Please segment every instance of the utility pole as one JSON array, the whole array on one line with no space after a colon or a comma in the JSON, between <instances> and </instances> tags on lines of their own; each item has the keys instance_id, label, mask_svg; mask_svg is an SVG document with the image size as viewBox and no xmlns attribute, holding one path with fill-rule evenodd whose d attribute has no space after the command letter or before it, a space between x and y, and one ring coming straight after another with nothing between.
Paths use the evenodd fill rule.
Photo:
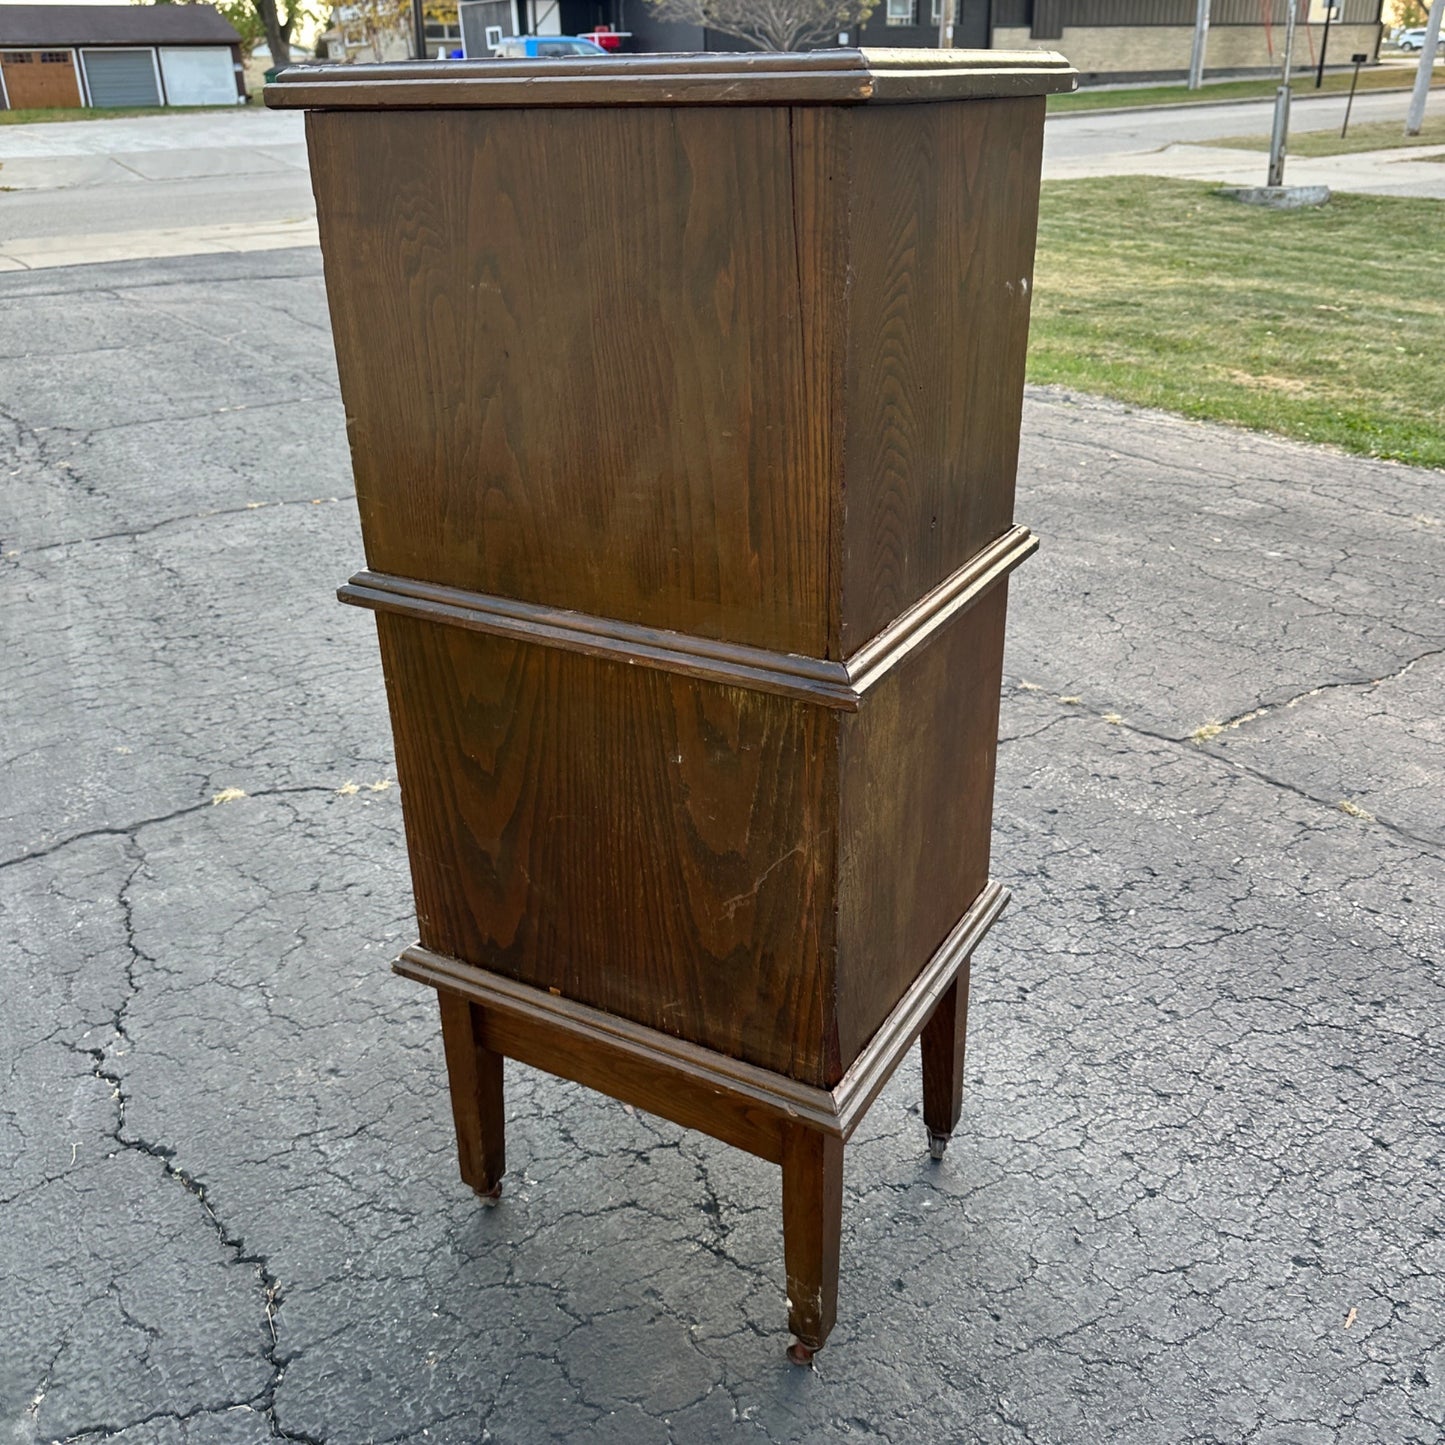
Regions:
<instances>
[{"instance_id":1,"label":"utility pole","mask_svg":"<svg viewBox=\"0 0 1445 1445\"><path fill-rule=\"evenodd\" d=\"M1197 0L1196 26L1194 34L1188 82L1188 89L1195 90L1201 87L1204 72L1206 48L1210 17L1211 0Z\"/></svg>"},{"instance_id":2,"label":"utility pole","mask_svg":"<svg viewBox=\"0 0 1445 1445\"><path fill-rule=\"evenodd\" d=\"M1434 61L1445 9L1445 0L1433 0L1429 15L1423 44L1406 123L1405 132L1406 136L1418 136L1422 128L1427 98L1432 78Z\"/></svg>"},{"instance_id":3,"label":"utility pole","mask_svg":"<svg viewBox=\"0 0 1445 1445\"><path fill-rule=\"evenodd\" d=\"M1299 0L1287 0L1287 20L1281 83L1277 91L1272 132L1267 185L1272 188L1282 186L1283 182L1291 93L1290 84L1292 54ZM1445 6L1445 0L1435 0L1436 6Z\"/></svg>"},{"instance_id":4,"label":"utility pole","mask_svg":"<svg viewBox=\"0 0 1445 1445\"><path fill-rule=\"evenodd\" d=\"M939 0L939 33L938 44L940 49L953 49L954 25L954 6L957 0Z\"/></svg>"}]
</instances>

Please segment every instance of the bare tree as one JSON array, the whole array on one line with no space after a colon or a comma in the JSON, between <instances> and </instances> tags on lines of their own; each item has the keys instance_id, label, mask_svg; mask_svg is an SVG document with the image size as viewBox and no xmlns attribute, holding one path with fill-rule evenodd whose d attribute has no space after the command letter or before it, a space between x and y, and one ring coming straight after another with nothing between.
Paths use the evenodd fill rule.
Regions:
<instances>
[{"instance_id":1,"label":"bare tree","mask_svg":"<svg viewBox=\"0 0 1445 1445\"><path fill-rule=\"evenodd\" d=\"M787 51L808 49L827 44L836 44L841 33L855 34L876 6L876 0L647 0L661 18L685 22L735 37L763 50Z\"/></svg>"}]
</instances>

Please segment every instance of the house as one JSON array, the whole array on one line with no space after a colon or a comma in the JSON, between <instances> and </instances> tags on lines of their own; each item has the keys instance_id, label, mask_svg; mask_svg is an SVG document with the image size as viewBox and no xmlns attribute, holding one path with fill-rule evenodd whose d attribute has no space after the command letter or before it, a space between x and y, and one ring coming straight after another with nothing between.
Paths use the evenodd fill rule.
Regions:
<instances>
[{"instance_id":1,"label":"house","mask_svg":"<svg viewBox=\"0 0 1445 1445\"><path fill-rule=\"evenodd\" d=\"M0 105L7 109L219 105L245 101L239 35L214 7L206 4L88 5L66 4L0 4Z\"/></svg>"},{"instance_id":2,"label":"house","mask_svg":"<svg viewBox=\"0 0 1445 1445\"><path fill-rule=\"evenodd\" d=\"M318 46L317 57L339 63L402 61L417 58L410 7L368 0L364 3L333 7ZM462 31L457 19L439 20L427 16L424 21L427 59L445 58L461 48Z\"/></svg>"},{"instance_id":3,"label":"house","mask_svg":"<svg viewBox=\"0 0 1445 1445\"><path fill-rule=\"evenodd\" d=\"M991 43L998 48L1044 48L1064 52L1086 82L1093 79L1135 80L1184 78L1188 73L1197 7L1196 0L962 0L990 6ZM1206 73L1271 73L1280 70L1288 0L1212 0L1206 54ZM1331 18L1328 55L1343 64L1353 52L1378 58L1383 0L1341 0ZM1308 0L1308 9L1302 2L1292 63L1299 69L1313 69L1319 54L1326 18L1327 0Z\"/></svg>"},{"instance_id":4,"label":"house","mask_svg":"<svg viewBox=\"0 0 1445 1445\"><path fill-rule=\"evenodd\" d=\"M961 48L1038 49L1063 52L1085 80L1170 80L1188 76L1197 0L954 0L954 45ZM681 23L659 20L648 0L492 0L516 12L537 11L542 28L582 34L601 22L631 34L626 48L641 51L735 50L746 48L737 39ZM1279 70L1288 0L1212 0L1206 73L1265 73ZM940 0L880 0L866 24L845 43L881 47L937 47ZM1341 62L1355 51L1376 57L1381 37L1382 0L1342 0L1332 17L1329 54ZM1298 68L1312 67L1319 52L1327 0L1311 0L1296 39L1294 62Z\"/></svg>"}]
</instances>

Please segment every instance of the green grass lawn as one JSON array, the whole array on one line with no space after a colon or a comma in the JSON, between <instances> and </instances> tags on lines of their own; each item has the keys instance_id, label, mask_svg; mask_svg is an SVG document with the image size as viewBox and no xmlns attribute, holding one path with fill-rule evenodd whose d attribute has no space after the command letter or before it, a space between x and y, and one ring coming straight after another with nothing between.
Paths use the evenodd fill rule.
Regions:
<instances>
[{"instance_id":1,"label":"green grass lawn","mask_svg":"<svg viewBox=\"0 0 1445 1445\"><path fill-rule=\"evenodd\" d=\"M1445 114L1427 115L1419 136L1408 137L1403 134L1403 122L1398 120L1366 122L1351 126L1343 140L1337 131L1291 131L1288 142L1288 155L1300 157L1319 157L1395 148L1445 144ZM1269 133L1264 132L1253 135L1224 138L1201 143L1206 145L1269 151Z\"/></svg>"},{"instance_id":2,"label":"green grass lawn","mask_svg":"<svg viewBox=\"0 0 1445 1445\"><path fill-rule=\"evenodd\" d=\"M1048 113L1178 104L1196 104L1202 101L1265 99L1274 96L1278 83L1275 78L1210 82L1197 91L1191 91L1182 83L1126 89L1088 89L1067 94L1052 95L1048 99ZM1361 71L1357 91L1407 90L1414 84L1414 67L1382 67ZM1291 84L1295 96L1349 92L1351 75L1345 72L1326 74L1320 92L1315 92L1313 75L1296 77ZM1432 88L1445 88L1445 66L1437 65Z\"/></svg>"},{"instance_id":3,"label":"green grass lawn","mask_svg":"<svg viewBox=\"0 0 1445 1445\"><path fill-rule=\"evenodd\" d=\"M1281 213L1225 200L1199 183L1148 178L1051 181L1043 187L1028 378L1203 419L1224 421L1415 464L1445 468L1445 289L1440 286L1439 239L1445 232L1445 202L1337 195L1324 207Z\"/></svg>"},{"instance_id":4,"label":"green grass lawn","mask_svg":"<svg viewBox=\"0 0 1445 1445\"><path fill-rule=\"evenodd\" d=\"M119 117L174 114L190 114L198 112L235 109L235 106L227 106L83 108L79 107L8 110L0 109L0 126L41 122L64 122L106 119Z\"/></svg>"}]
</instances>

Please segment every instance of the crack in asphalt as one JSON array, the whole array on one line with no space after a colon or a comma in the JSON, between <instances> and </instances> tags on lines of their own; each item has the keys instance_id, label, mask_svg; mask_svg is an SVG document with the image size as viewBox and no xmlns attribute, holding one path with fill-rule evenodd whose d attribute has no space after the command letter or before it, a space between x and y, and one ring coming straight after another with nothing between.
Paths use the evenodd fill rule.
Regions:
<instances>
[{"instance_id":1,"label":"crack in asphalt","mask_svg":"<svg viewBox=\"0 0 1445 1445\"><path fill-rule=\"evenodd\" d=\"M821 1440L1045 1442L1106 1437L1121 1444L1440 1439L1437 1235L1429 1211L1439 1092L1432 847L1386 825L1326 827L1314 812L1335 803L1192 741L1038 691L1049 706L1016 709L998 743L1007 767L1043 780L1000 800L994 837L1000 876L1027 886L974 971L966 1136L941 1166L921 1161L916 1052L850 1142L843 1320L816 1373L783 1367L777 1180L710 1141L508 1064L509 1185L502 1210L482 1213L458 1183L434 1005L394 992L375 964L412 936L400 826L388 813L333 812L330 784L259 790L271 807L204 820L209 798L119 827L94 827L3 862L6 892L25 908L0 964L34 1025L0 1095L0 1168L18 1158L15 1218L36 1233L74 1230L76 1285L37 1265L25 1287L47 1303L29 1335L0 1316L0 1353L19 1362L24 1395L0 1416L23 1440L84 1423L68 1441L391 1442ZM327 697L294 698L284 665L253 673L246 706L279 709L263 746L228 729L230 700L187 728L205 743L167 785L186 797L240 753L259 766L289 731L306 742L284 776L312 778L380 756L371 739L327 732ZM124 1173L166 1267L225 1293L211 1315L161 1312L194 1297L137 1252L83 1250L116 1217L104 1174ZM58 487L71 531L113 521L79 485ZM53 654L80 675L84 706L103 700L75 630ZM126 1165L66 1160L69 1123ZM1338 587L1353 554L1326 547L1311 588ZM1306 600L1280 628L1331 627L1328 601ZM214 1376L185 1352L202 1329L217 1330ZM328 634L304 661L321 669L352 661ZM31 550L124 540L201 515ZM1266 705L1283 709L1324 689L1378 684L1341 678ZM164 646L179 636L158 605L144 620ZM36 562L35 578L82 574L70 561ZM130 1391L108 1395L93 1380L120 1369ZM111 555L137 569L145 554L116 545ZM1241 669L1232 699L1259 691ZM236 1045L238 1018L262 1024Z\"/></svg>"},{"instance_id":2,"label":"crack in asphalt","mask_svg":"<svg viewBox=\"0 0 1445 1445\"><path fill-rule=\"evenodd\" d=\"M318 497L283 498L249 502L237 507L222 508L165 518L142 527L118 530L90 536L58 540L31 547L20 548L4 553L5 560L17 557L27 558L52 551L113 540L135 540L174 526L226 517L239 516L275 508L325 505L341 501L355 501L354 492L334 496Z\"/></svg>"},{"instance_id":3,"label":"crack in asphalt","mask_svg":"<svg viewBox=\"0 0 1445 1445\"><path fill-rule=\"evenodd\" d=\"M1211 736L1197 740L1206 745L1217 734L1212 730L1233 731L1247 723L1283 710L1291 709L1301 702L1333 690L1375 687L1404 677L1421 662L1445 655L1445 647L1436 647L1414 655L1394 671L1376 676L1365 676L1323 682L1279 701L1262 701L1253 707L1225 721L1205 724ZM1196 741L1192 734L1176 741Z\"/></svg>"},{"instance_id":4,"label":"crack in asphalt","mask_svg":"<svg viewBox=\"0 0 1445 1445\"><path fill-rule=\"evenodd\" d=\"M0 860L0 871L50 857L77 844L100 838L132 838L141 830L162 824L218 806L215 797L162 814L133 821L127 824L101 827L71 835L47 847ZM243 798L261 799L300 794L336 794L338 789L327 785L295 785L244 793Z\"/></svg>"},{"instance_id":5,"label":"crack in asphalt","mask_svg":"<svg viewBox=\"0 0 1445 1445\"><path fill-rule=\"evenodd\" d=\"M132 864L117 893L127 953L121 999L114 1007L110 1021L111 1039L101 1048L77 1048L92 1059L93 1076L108 1086L115 1109L115 1122L109 1136L119 1148L158 1162L164 1175L193 1198L235 1264L254 1269L263 1302L264 1322L261 1346L271 1374L266 1390L249 1399L201 1407L187 1413L155 1412L122 1425L93 1427L67 1439L99 1439L162 1420L184 1421L245 1406L265 1416L273 1438L305 1445L326 1445L323 1438L283 1428L276 1414L276 1394L289 1360L281 1355L275 1320L284 1302L284 1289L265 1254L246 1248L245 1236L230 1229L210 1201L204 1182L175 1162L175 1149L128 1131L128 1097L125 1080L113 1058L120 1046L132 1054L136 1048L127 1026L127 1015L142 986L136 972L142 964L156 966L157 960L142 949L136 935L135 906L130 892L136 879L147 866L147 856L135 832L128 837L126 852ZM136 1321L138 1327L153 1338L161 1337L155 1327ZM129 1315L122 1303L120 1311L124 1319Z\"/></svg>"},{"instance_id":6,"label":"crack in asphalt","mask_svg":"<svg viewBox=\"0 0 1445 1445\"><path fill-rule=\"evenodd\" d=\"M1209 747L1210 737L1182 736L1132 722L1114 710L1101 711L1084 703L1081 697L1061 698L1034 684L1020 688L1016 683L1017 696L1044 699L1065 710L1058 718L1032 731L1000 737L999 746L1031 738L1072 716L1091 718L1129 733L1167 744L1195 757L1206 757L1240 773L1336 813L1341 811L1342 798L1326 796ZM1228 724L1215 724L1221 730L1227 730L1333 689L1367 688L1405 676L1417 663L1445 654L1445 649L1435 648L1413 657L1394 672L1377 678L1349 679L1320 683L1284 702L1265 704L1246 712ZM1377 827L1436 856L1445 856L1445 844L1373 813L1356 812L1348 814L1365 826Z\"/></svg>"}]
</instances>

